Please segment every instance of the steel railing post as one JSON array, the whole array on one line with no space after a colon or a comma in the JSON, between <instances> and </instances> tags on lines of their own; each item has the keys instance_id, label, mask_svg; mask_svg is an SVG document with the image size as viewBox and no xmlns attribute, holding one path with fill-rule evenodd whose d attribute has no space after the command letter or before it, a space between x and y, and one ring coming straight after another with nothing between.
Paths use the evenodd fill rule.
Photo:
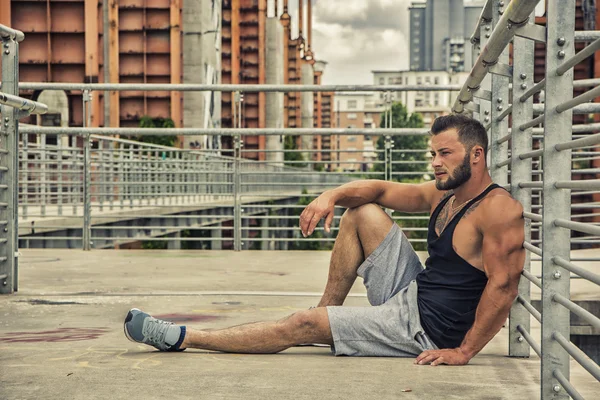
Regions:
<instances>
[{"instance_id":1,"label":"steel railing post","mask_svg":"<svg viewBox=\"0 0 600 400\"><path fill-rule=\"evenodd\" d=\"M386 135L384 141L384 180L388 181L392 181L392 170L393 166L392 161L392 152L393 142L391 136Z\"/></svg>"},{"instance_id":2,"label":"steel railing post","mask_svg":"<svg viewBox=\"0 0 600 400\"><path fill-rule=\"evenodd\" d=\"M82 248L87 251L91 249L91 170L92 166L91 155L91 139L89 133L85 133L83 137L84 153L83 157L84 177L84 194L83 221L82 244ZM83 126L85 129L88 125L89 106L90 95L88 90L83 91Z\"/></svg>"},{"instance_id":3,"label":"steel railing post","mask_svg":"<svg viewBox=\"0 0 600 400\"><path fill-rule=\"evenodd\" d=\"M241 151L243 147L243 142L240 135L233 136L234 154L233 175L234 183L234 251L240 251L242 247L241 237L242 233L241 227L242 223L241 218L241 176L240 172L241 166ZM240 128L242 127L242 119L241 112L243 95L239 92L235 92L233 96L234 98L234 126Z\"/></svg>"},{"instance_id":4,"label":"steel railing post","mask_svg":"<svg viewBox=\"0 0 600 400\"><path fill-rule=\"evenodd\" d=\"M509 104L509 78L498 74L492 74L491 79L491 86L492 96L490 108L491 123L489 137L490 135L490 172L493 181L500 185L504 185L508 183L508 171L506 167L500 167L496 165L508 158L508 152L507 143L498 143L497 140L508 133L508 116L498 121L499 116ZM492 1L492 11L493 19L492 28L496 27L504 10L504 2ZM497 63L504 64L508 64L508 45L498 58Z\"/></svg>"},{"instance_id":5,"label":"steel railing post","mask_svg":"<svg viewBox=\"0 0 600 400\"><path fill-rule=\"evenodd\" d=\"M511 195L521 203L525 212L531 212L531 190L519 187L518 182L530 181L532 176L532 158L522 160L518 157L520 153L531 151L532 147L532 127L521 132L518 127L533 118L533 96L521 103L520 98L534 83L534 56L535 44L533 40L516 36L513 43L513 67L512 116L511 161ZM530 333L530 314L520 302L514 302L509 318L509 355L515 357L530 357L530 347L518 330L518 326ZM525 301L530 302L530 282L522 276L519 285L519 294ZM531 219L525 219L525 242L531 242ZM525 271L530 271L530 252L526 252L524 267ZM531 25L534 21L534 14L529 21Z\"/></svg>"},{"instance_id":6,"label":"steel railing post","mask_svg":"<svg viewBox=\"0 0 600 400\"><path fill-rule=\"evenodd\" d=\"M485 126L489 125L491 120L490 110L491 106L491 102L485 99L478 99L479 107L479 114L480 122ZM484 49L491 35L492 29L492 21L486 20L482 20L480 27L480 48ZM483 80L479 86L484 89L491 90L491 79L488 74ZM492 165L490 164L490 155L491 151L488 151L488 166ZM488 134L489 137L489 131Z\"/></svg>"},{"instance_id":7,"label":"steel railing post","mask_svg":"<svg viewBox=\"0 0 600 400\"><path fill-rule=\"evenodd\" d=\"M569 355L552 336L557 332L566 338L570 337L570 311L552 300L554 293L569 299L570 287L570 272L552 261L557 256L570 261L570 231L553 224L557 218L570 220L571 199L569 190L555 188L556 181L571 181L571 150L559 151L554 147L561 142L570 142L572 133L572 110L567 110L558 114L555 107L573 97L573 69L562 75L557 75L557 68L565 59L574 56L574 40L576 0L548 1L547 14L546 68L545 72L546 84L544 124L543 182L542 239L542 334L541 399L566 399L570 397L553 374L557 371L569 380Z\"/></svg>"},{"instance_id":8,"label":"steel railing post","mask_svg":"<svg viewBox=\"0 0 600 400\"><path fill-rule=\"evenodd\" d=\"M0 126L0 149L1 153L0 160L0 248L0 294L10 294L18 289L18 180L18 161L19 141L18 122L19 110L8 106L0 106L2 118ZM6 37L2 42L2 91L7 94L18 95L19 76L18 71L18 42Z\"/></svg>"}]
</instances>

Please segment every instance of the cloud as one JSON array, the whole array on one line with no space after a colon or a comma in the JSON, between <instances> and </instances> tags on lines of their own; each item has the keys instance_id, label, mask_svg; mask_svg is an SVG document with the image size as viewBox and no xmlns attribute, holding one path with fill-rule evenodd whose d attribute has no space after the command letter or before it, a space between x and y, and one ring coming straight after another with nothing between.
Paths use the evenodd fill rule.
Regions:
<instances>
[{"instance_id":1,"label":"cloud","mask_svg":"<svg viewBox=\"0 0 600 400\"><path fill-rule=\"evenodd\" d=\"M371 70L380 69L404 69L408 67L409 50L408 45L408 10L411 0L313 0L313 30L312 47L317 59L328 62L323 77L323 84L372 84Z\"/></svg>"}]
</instances>

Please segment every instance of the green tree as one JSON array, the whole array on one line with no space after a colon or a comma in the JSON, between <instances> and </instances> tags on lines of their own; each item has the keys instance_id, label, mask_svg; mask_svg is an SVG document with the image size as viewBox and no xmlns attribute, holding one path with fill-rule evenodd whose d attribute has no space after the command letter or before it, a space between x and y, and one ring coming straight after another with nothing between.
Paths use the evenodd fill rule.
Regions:
<instances>
[{"instance_id":1,"label":"green tree","mask_svg":"<svg viewBox=\"0 0 600 400\"><path fill-rule=\"evenodd\" d=\"M165 146L174 147L176 140L176 136L172 135L156 136L158 135L138 135L132 139L142 142ZM175 126L174 121L170 118L152 118L148 116L143 116L140 120L139 126L142 128L174 128Z\"/></svg>"},{"instance_id":2,"label":"green tree","mask_svg":"<svg viewBox=\"0 0 600 400\"><path fill-rule=\"evenodd\" d=\"M391 138L394 145L392 155L392 161L415 161L415 163L410 163L392 164L392 173L405 172L420 172L426 170L426 166L423 162L428 161L425 151L421 152L406 152L401 150L427 150L429 137L421 135L409 135L405 136L395 136ZM392 128L424 128L423 120L421 115L417 113L409 114L405 106L401 103L397 102L392 105ZM411 228L427 228L428 224L428 219L402 219L403 216L409 216L414 217L414 214L397 213L393 216L400 219L397 223L404 231L404 232L409 239L426 239L427 235L427 231L420 231L408 230ZM419 183L424 181L423 177L418 175L395 175L393 180L408 183ZM415 250L426 250L426 243L420 242L413 242L413 246ZM385 145L385 141L384 137L379 137L377 144L377 148L382 151ZM382 114L380 127L384 129L387 125L387 121L384 114ZM375 171L383 171L385 167L383 163L375 165ZM377 154L380 161L384 160L384 153L381 152Z\"/></svg>"},{"instance_id":3,"label":"green tree","mask_svg":"<svg viewBox=\"0 0 600 400\"><path fill-rule=\"evenodd\" d=\"M333 247L333 242L305 240L302 237L298 240L290 243L289 248L291 250L331 250ZM332 230L330 234L326 234L322 229L316 229L311 236L308 237L311 239L324 239L327 235L336 238L337 236L337 230ZM306 206L311 203L314 198L315 197L307 196L308 192L304 187L301 194L307 195L299 197L298 205ZM303 208L293 208L293 214L299 217L303 210ZM323 227L324 221L320 221L317 227ZM299 231L296 231L297 234Z\"/></svg>"},{"instance_id":4,"label":"green tree","mask_svg":"<svg viewBox=\"0 0 600 400\"><path fill-rule=\"evenodd\" d=\"M297 161L305 161L301 153L296 151L291 152L287 150L297 150L296 141L297 136L287 135L289 136L285 136L284 143L284 158L285 161L294 161L294 163L285 163L286 166L297 168L301 168L306 167L306 163L297 163Z\"/></svg>"},{"instance_id":5,"label":"green tree","mask_svg":"<svg viewBox=\"0 0 600 400\"><path fill-rule=\"evenodd\" d=\"M404 136L392 136L393 145L393 161L411 161L422 162L427 160L425 152L404 152L401 150L425 150L428 144L429 136L417 135L408 135ZM392 128L420 128L424 127L422 116L418 113L409 114L405 106L401 102L397 102L392 105ZM404 163L400 164L393 164L392 172L417 172L424 171L426 164L420 163ZM382 135L377 142L377 150L384 150L385 146L385 140ZM374 165L374 171L379 172L384 171L385 167L383 163L379 163ZM388 124L385 113L382 113L380 127L385 128ZM398 176L395 180L403 181L415 178L415 176ZM378 157L379 161L383 161L385 158L384 152L379 152Z\"/></svg>"}]
</instances>

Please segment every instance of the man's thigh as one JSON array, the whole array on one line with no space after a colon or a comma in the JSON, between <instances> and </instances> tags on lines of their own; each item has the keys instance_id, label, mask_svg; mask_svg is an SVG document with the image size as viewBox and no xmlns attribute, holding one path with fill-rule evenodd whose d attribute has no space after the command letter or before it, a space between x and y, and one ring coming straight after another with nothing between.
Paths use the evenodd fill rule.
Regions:
<instances>
[{"instance_id":1,"label":"man's thigh","mask_svg":"<svg viewBox=\"0 0 600 400\"><path fill-rule=\"evenodd\" d=\"M406 237L399 227L394 223L384 240L380 244L358 268L357 274L363 278L370 304L376 306L383 304L409 285L423 269L423 265Z\"/></svg>"},{"instance_id":2,"label":"man's thigh","mask_svg":"<svg viewBox=\"0 0 600 400\"><path fill-rule=\"evenodd\" d=\"M335 355L410 357L415 356L426 350L435 348L425 334L420 324L416 299L416 286L414 282L383 305L367 307L351 307L335 306L327 307L330 327L334 343L332 350Z\"/></svg>"}]
</instances>

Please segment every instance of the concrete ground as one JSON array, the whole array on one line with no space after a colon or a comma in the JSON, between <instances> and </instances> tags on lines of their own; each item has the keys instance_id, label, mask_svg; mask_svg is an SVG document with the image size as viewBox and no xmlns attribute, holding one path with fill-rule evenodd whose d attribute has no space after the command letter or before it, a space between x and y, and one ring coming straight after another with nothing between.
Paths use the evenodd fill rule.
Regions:
<instances>
[{"instance_id":1,"label":"concrete ground","mask_svg":"<svg viewBox=\"0 0 600 400\"><path fill-rule=\"evenodd\" d=\"M192 350L176 354L158 352L149 347L129 342L123 334L122 322L130 307L138 307L170 320L199 328L219 328L253 321L279 318L317 303L327 275L329 252L130 251L24 250L20 260L20 286L18 294L0 297L0 399L289 399L539 399L539 360L535 355L528 359L507 358L507 328L465 367L415 366L412 359L333 357L326 347L296 347L275 355L241 355ZM571 364L571 381L585 398L596 398L600 384L576 363ZM361 282L357 282L346 305L368 305ZM539 338L539 325L532 321L532 335Z\"/></svg>"}]
</instances>

